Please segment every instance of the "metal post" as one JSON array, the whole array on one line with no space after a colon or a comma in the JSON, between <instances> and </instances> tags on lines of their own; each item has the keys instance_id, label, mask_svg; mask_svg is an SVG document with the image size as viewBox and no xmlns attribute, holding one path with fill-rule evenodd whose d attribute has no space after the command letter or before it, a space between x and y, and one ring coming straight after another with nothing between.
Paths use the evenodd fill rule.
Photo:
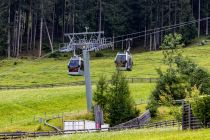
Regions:
<instances>
[{"instance_id":1,"label":"metal post","mask_svg":"<svg viewBox=\"0 0 210 140\"><path fill-rule=\"evenodd\" d=\"M83 51L84 67L84 71L86 86L86 91L87 107L89 112L91 111L92 103L92 90L90 72L90 68L89 59L90 61L89 51L84 49Z\"/></svg>"},{"instance_id":2,"label":"metal post","mask_svg":"<svg viewBox=\"0 0 210 140\"><path fill-rule=\"evenodd\" d=\"M183 99L182 102L182 130L186 129L185 128L185 121L184 117L185 113L185 103Z\"/></svg>"},{"instance_id":3,"label":"metal post","mask_svg":"<svg viewBox=\"0 0 210 140\"><path fill-rule=\"evenodd\" d=\"M201 1L199 0L198 3L199 1L198 6L198 39L200 36L200 31L201 17Z\"/></svg>"},{"instance_id":4,"label":"metal post","mask_svg":"<svg viewBox=\"0 0 210 140\"><path fill-rule=\"evenodd\" d=\"M187 106L189 107L188 114L189 127L190 130L191 128L191 105Z\"/></svg>"}]
</instances>

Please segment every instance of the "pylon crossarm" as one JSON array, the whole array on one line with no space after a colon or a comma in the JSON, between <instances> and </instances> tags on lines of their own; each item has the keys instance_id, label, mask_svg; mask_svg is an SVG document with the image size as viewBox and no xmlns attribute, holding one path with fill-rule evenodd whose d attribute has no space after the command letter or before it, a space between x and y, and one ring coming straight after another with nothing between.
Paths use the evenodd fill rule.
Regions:
<instances>
[{"instance_id":1,"label":"pylon crossarm","mask_svg":"<svg viewBox=\"0 0 210 140\"><path fill-rule=\"evenodd\" d=\"M95 35L104 34L104 31L100 31L102 32L89 32L75 33L69 33L63 34L66 36L77 36L90 35Z\"/></svg>"},{"instance_id":2,"label":"pylon crossarm","mask_svg":"<svg viewBox=\"0 0 210 140\"><path fill-rule=\"evenodd\" d=\"M74 33L69 33L64 35L69 38L69 43L63 46L65 47L60 48L60 52L70 52L75 50L78 49L84 50L84 49L88 51L98 51L109 48L113 46L113 43L111 38L108 38L102 37L104 34L103 30L102 32L92 32Z\"/></svg>"}]
</instances>

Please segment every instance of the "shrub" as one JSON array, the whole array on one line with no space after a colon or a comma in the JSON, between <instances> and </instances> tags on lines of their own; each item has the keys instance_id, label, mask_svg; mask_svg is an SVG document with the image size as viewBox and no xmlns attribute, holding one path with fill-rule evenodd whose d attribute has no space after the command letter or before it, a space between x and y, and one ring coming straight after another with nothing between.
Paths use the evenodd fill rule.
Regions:
<instances>
[{"instance_id":1,"label":"shrub","mask_svg":"<svg viewBox=\"0 0 210 140\"><path fill-rule=\"evenodd\" d=\"M182 76L182 77L185 81L189 82L190 86L190 87L197 86L197 88L199 87L200 92L205 94L209 94L210 96L210 80L209 78L210 76L207 71L201 68L194 63L188 59L183 59L185 58L181 57L180 58L176 60L177 67L179 72Z\"/></svg>"},{"instance_id":2,"label":"shrub","mask_svg":"<svg viewBox=\"0 0 210 140\"><path fill-rule=\"evenodd\" d=\"M28 59L28 57L26 56L22 56L21 59Z\"/></svg>"},{"instance_id":3,"label":"shrub","mask_svg":"<svg viewBox=\"0 0 210 140\"><path fill-rule=\"evenodd\" d=\"M177 57L181 57L182 55L179 49L180 48L182 47L181 40L182 40L182 36L179 34L175 34L177 33L173 34L170 34L164 37L164 40L161 46L162 50L163 48L163 53L164 59L163 57L164 65L165 63L168 67L168 69L164 73L161 69L157 69L160 79L157 84L155 90L153 91L151 96L150 99L151 100L148 105L147 108L151 110L152 116L155 116L157 111L157 108L160 103L161 96L166 95L166 96L170 96L173 100L181 99L185 98L185 94L184 92L186 84L186 83L182 81L182 79L179 74L174 64L177 58Z\"/></svg>"},{"instance_id":4,"label":"shrub","mask_svg":"<svg viewBox=\"0 0 210 140\"><path fill-rule=\"evenodd\" d=\"M173 100L184 99L186 95L185 92L184 93L186 87L188 87L187 83L183 83L185 82L181 80L183 79L178 75L177 71L176 71L172 69L171 71L167 70L164 74L159 68L158 72L160 77L159 81L158 81L155 89L150 97L150 101L148 104L147 109L149 109L152 115L152 116L156 116L158 106L161 104L161 98L164 97L169 97L170 95L171 99L169 100ZM165 101L164 104L166 103Z\"/></svg>"},{"instance_id":5,"label":"shrub","mask_svg":"<svg viewBox=\"0 0 210 140\"><path fill-rule=\"evenodd\" d=\"M104 56L102 52L96 52L95 55L95 57L103 57Z\"/></svg>"},{"instance_id":6,"label":"shrub","mask_svg":"<svg viewBox=\"0 0 210 140\"><path fill-rule=\"evenodd\" d=\"M165 64L169 66L170 70L172 68L174 63L176 59L176 57L181 56L181 53L179 49L182 48L183 44L181 43L182 37L182 35L178 34L174 33L176 34L170 34L165 36L164 39L164 40L161 46L161 49L163 49L163 56L164 56L163 60Z\"/></svg>"},{"instance_id":7,"label":"shrub","mask_svg":"<svg viewBox=\"0 0 210 140\"><path fill-rule=\"evenodd\" d=\"M187 84L184 83L181 78L177 72L178 71L172 70L170 71L168 70L164 73L159 70L160 79L157 84L155 89L152 94L153 95L155 100L160 100L160 96L163 94L165 94L170 95L173 99L178 100L176 99L181 99L185 98L185 96L184 92L187 85Z\"/></svg>"},{"instance_id":8,"label":"shrub","mask_svg":"<svg viewBox=\"0 0 210 140\"><path fill-rule=\"evenodd\" d=\"M206 40L202 40L201 43L202 47L203 46L207 44L207 41Z\"/></svg>"},{"instance_id":9,"label":"shrub","mask_svg":"<svg viewBox=\"0 0 210 140\"><path fill-rule=\"evenodd\" d=\"M202 121L205 126L207 126L207 123L210 122L210 97L208 96L203 96L205 97L200 97L196 99L192 102L191 102L193 114L199 119Z\"/></svg>"},{"instance_id":10,"label":"shrub","mask_svg":"<svg viewBox=\"0 0 210 140\"><path fill-rule=\"evenodd\" d=\"M17 65L19 63L15 61L14 64L15 65Z\"/></svg>"},{"instance_id":11,"label":"shrub","mask_svg":"<svg viewBox=\"0 0 210 140\"><path fill-rule=\"evenodd\" d=\"M64 54L63 56L65 57L69 57L68 54Z\"/></svg>"},{"instance_id":12,"label":"shrub","mask_svg":"<svg viewBox=\"0 0 210 140\"><path fill-rule=\"evenodd\" d=\"M147 105L146 109L149 109L151 114L151 117L155 117L157 114L157 110L159 106L158 102L155 100L153 95L151 96L150 96L148 105Z\"/></svg>"},{"instance_id":13,"label":"shrub","mask_svg":"<svg viewBox=\"0 0 210 140\"><path fill-rule=\"evenodd\" d=\"M49 58L60 58L61 57L61 53L57 52L51 54L50 53Z\"/></svg>"},{"instance_id":14,"label":"shrub","mask_svg":"<svg viewBox=\"0 0 210 140\"><path fill-rule=\"evenodd\" d=\"M36 131L42 131L43 129L41 124L38 126Z\"/></svg>"},{"instance_id":15,"label":"shrub","mask_svg":"<svg viewBox=\"0 0 210 140\"><path fill-rule=\"evenodd\" d=\"M210 96L210 80L209 78L210 76L207 71L199 67L194 63L188 59L181 56L183 55L176 49L178 49L180 45L181 36L176 34L172 35L173 34L168 34L170 35L166 36L163 42L162 47L164 49L163 53L164 57L164 63L169 66L165 73L160 70L162 69L158 69L158 73L160 77L160 79L157 84L155 89L152 93L151 99L152 101L148 104L148 108L152 110L153 113L156 113L157 105L158 104L160 104L160 101L162 97L171 97L172 100L184 99L186 96L186 91L190 92L192 87L197 86L195 87L199 88L199 92L205 94L209 94Z\"/></svg>"},{"instance_id":16,"label":"shrub","mask_svg":"<svg viewBox=\"0 0 210 140\"><path fill-rule=\"evenodd\" d=\"M199 89L195 86L196 87L193 87L191 92L187 99L187 101L191 104L192 108L192 111L195 116L206 126L207 126L207 123L210 122L210 96L205 96L207 95L201 96L200 95L202 94Z\"/></svg>"},{"instance_id":17,"label":"shrub","mask_svg":"<svg viewBox=\"0 0 210 140\"><path fill-rule=\"evenodd\" d=\"M180 106L173 105L169 107L172 109L170 110L172 111L170 111L172 116L173 116L176 121L181 122L182 120L182 107Z\"/></svg>"}]
</instances>

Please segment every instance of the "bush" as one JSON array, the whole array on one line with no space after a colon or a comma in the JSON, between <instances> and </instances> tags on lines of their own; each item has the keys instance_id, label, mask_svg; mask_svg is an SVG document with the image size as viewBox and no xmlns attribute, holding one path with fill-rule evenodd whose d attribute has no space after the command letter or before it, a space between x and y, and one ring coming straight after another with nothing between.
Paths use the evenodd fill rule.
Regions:
<instances>
[{"instance_id":1,"label":"bush","mask_svg":"<svg viewBox=\"0 0 210 140\"><path fill-rule=\"evenodd\" d=\"M69 55L67 54L62 55L65 57L69 57Z\"/></svg>"},{"instance_id":2,"label":"bush","mask_svg":"<svg viewBox=\"0 0 210 140\"><path fill-rule=\"evenodd\" d=\"M182 107L180 106L173 105L169 108L171 108L171 111L170 112L172 116L177 120L175 121L181 122L182 120Z\"/></svg>"},{"instance_id":3,"label":"bush","mask_svg":"<svg viewBox=\"0 0 210 140\"><path fill-rule=\"evenodd\" d=\"M206 40L202 40L201 43L202 47L203 46L207 44L207 41Z\"/></svg>"},{"instance_id":4,"label":"bush","mask_svg":"<svg viewBox=\"0 0 210 140\"><path fill-rule=\"evenodd\" d=\"M14 62L14 65L17 65L18 63L19 62Z\"/></svg>"},{"instance_id":5,"label":"bush","mask_svg":"<svg viewBox=\"0 0 210 140\"><path fill-rule=\"evenodd\" d=\"M178 49L180 45L181 36L176 34L172 35L173 34L168 34L170 35L166 36L163 42L162 47L164 49L163 53L164 57L164 61L167 66L168 64L168 68L165 73L160 70L162 69L158 69L158 73L160 77L160 79L157 84L155 89L152 93L151 100L152 100L148 105L148 109L152 110L153 113L156 113L157 107L155 106L159 105L162 97L170 97L172 101L173 100L184 99L186 96L186 91L191 91L191 88L195 86L198 88L201 93L210 95L210 81L208 72L201 68L190 60L183 57L182 56ZM151 114L154 115L156 114Z\"/></svg>"},{"instance_id":6,"label":"bush","mask_svg":"<svg viewBox=\"0 0 210 140\"><path fill-rule=\"evenodd\" d=\"M210 122L210 96L199 96L202 94L198 88L197 87L193 87L191 92L187 100L191 105L192 107L192 111L195 116L206 126L207 126L207 123Z\"/></svg>"},{"instance_id":7,"label":"bush","mask_svg":"<svg viewBox=\"0 0 210 140\"><path fill-rule=\"evenodd\" d=\"M150 101L148 104L147 109L149 109L152 115L152 116L156 116L158 106L160 105L161 101L161 97L166 96L170 96L172 101L173 100L184 99L186 96L185 92L184 92L186 87L188 87L188 85L183 81L182 80L180 76L178 75L177 71L173 70L169 71L168 69L164 74L159 68L158 72L160 76L160 80L158 81L155 89L150 97Z\"/></svg>"},{"instance_id":8,"label":"bush","mask_svg":"<svg viewBox=\"0 0 210 140\"><path fill-rule=\"evenodd\" d=\"M195 100L195 101L191 103L192 107L193 114L206 126L207 126L207 123L210 122L210 97L208 96L203 96L205 97L200 97L196 99Z\"/></svg>"},{"instance_id":9,"label":"bush","mask_svg":"<svg viewBox=\"0 0 210 140\"><path fill-rule=\"evenodd\" d=\"M49 58L60 58L61 57L61 53L57 52L51 54L50 53Z\"/></svg>"},{"instance_id":10,"label":"bush","mask_svg":"<svg viewBox=\"0 0 210 140\"><path fill-rule=\"evenodd\" d=\"M22 56L21 59L28 59L28 57L26 56Z\"/></svg>"},{"instance_id":11,"label":"bush","mask_svg":"<svg viewBox=\"0 0 210 140\"><path fill-rule=\"evenodd\" d=\"M180 58L176 60L177 67L180 74L181 74L183 79L187 82L189 82L191 88L192 87L197 86L197 88L199 87L200 92L206 94L210 95L210 80L209 78L210 76L207 71L201 68L194 63L188 59L183 59L185 58L181 57Z\"/></svg>"},{"instance_id":12,"label":"bush","mask_svg":"<svg viewBox=\"0 0 210 140\"><path fill-rule=\"evenodd\" d=\"M42 125L41 124L38 126L36 131L43 131Z\"/></svg>"},{"instance_id":13,"label":"bush","mask_svg":"<svg viewBox=\"0 0 210 140\"><path fill-rule=\"evenodd\" d=\"M175 100L180 99L184 99L185 97L185 95L183 91L185 91L186 86L187 86L179 75L176 70L170 70L172 71L167 70L166 73L164 73L159 70L160 79L157 84L155 89L152 94L153 95L155 100L160 100L160 96L163 94L165 94L169 95Z\"/></svg>"},{"instance_id":14,"label":"bush","mask_svg":"<svg viewBox=\"0 0 210 140\"><path fill-rule=\"evenodd\" d=\"M154 99L154 96L150 96L148 105L147 105L146 109L149 109L151 114L151 117L155 117L157 114L157 110L159 106L158 102Z\"/></svg>"},{"instance_id":15,"label":"bush","mask_svg":"<svg viewBox=\"0 0 210 140\"><path fill-rule=\"evenodd\" d=\"M165 73L164 71L163 73L161 69L157 69L160 79L159 80L154 91L153 91L151 96L150 99L151 100L148 105L147 107L151 112L153 117L154 115L155 117L157 110L158 106L160 103L161 97L164 95L169 96L173 99L172 100L182 99L185 98L185 92L184 94L186 84L182 79L179 74L174 64L177 58L178 57L182 56L182 55L179 49L180 48L182 47L181 40L182 40L182 36L179 34L174 33L176 34L174 34L170 34L165 36L162 44L161 47L163 49L163 53L164 59L163 57L164 65L165 63L168 67L168 68Z\"/></svg>"},{"instance_id":16,"label":"bush","mask_svg":"<svg viewBox=\"0 0 210 140\"><path fill-rule=\"evenodd\" d=\"M104 56L103 53L99 52L96 52L95 55L95 57L103 57Z\"/></svg>"}]
</instances>

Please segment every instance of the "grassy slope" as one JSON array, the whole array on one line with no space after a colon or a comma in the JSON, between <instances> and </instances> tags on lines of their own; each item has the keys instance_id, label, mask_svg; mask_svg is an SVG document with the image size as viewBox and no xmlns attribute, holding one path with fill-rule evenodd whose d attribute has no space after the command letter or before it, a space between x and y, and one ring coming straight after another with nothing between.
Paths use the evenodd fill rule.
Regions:
<instances>
[{"instance_id":1,"label":"grassy slope","mask_svg":"<svg viewBox=\"0 0 210 140\"><path fill-rule=\"evenodd\" d=\"M85 79L82 77L71 77L67 75L67 66L68 58L62 60L46 59L34 61L30 60L5 60L2 62L0 62L0 75L1 79L0 81L0 85L9 86L20 86L42 84L63 83L67 83L75 81L82 81ZM134 67L132 72L128 72L125 74L129 77L157 77L156 68L162 67L162 68L166 67L162 64L162 51L154 52L138 53L133 55L134 61ZM116 52L107 52L106 50L105 57L101 58L96 58L92 57L91 66L91 75L93 80L97 80L100 74L106 74L110 78L111 74L115 71L115 67L113 62ZM188 48L184 49L184 55L189 57L201 66L205 68L210 71L210 56L209 51L210 53L210 46L206 46L198 47L193 46L192 48ZM18 61L18 65L14 65L14 61Z\"/></svg>"},{"instance_id":2,"label":"grassy slope","mask_svg":"<svg viewBox=\"0 0 210 140\"><path fill-rule=\"evenodd\" d=\"M85 87L83 86L77 86L75 87L64 87L47 89L40 89L22 90L18 90L0 91L0 127L0 131L5 130L5 124L8 124L8 126L11 126L11 118L13 123L25 120L26 123L32 122L35 114L37 118L40 116L44 117L46 111L47 115L56 114L65 112L69 113L70 112L76 112L86 110L86 106ZM133 97L137 102L141 99L146 100L149 95L154 88L155 84L131 84L130 87ZM8 127L8 130L16 130L21 128L18 126L17 128L13 127ZM26 127L21 129L26 130L32 127L27 128L27 124Z\"/></svg>"},{"instance_id":3,"label":"grassy slope","mask_svg":"<svg viewBox=\"0 0 210 140\"><path fill-rule=\"evenodd\" d=\"M153 129L135 130L131 130L116 132L112 132L94 133L84 134L80 134L65 136L60 136L48 138L39 138L36 140L69 140L67 139L76 140L108 140L106 139L113 140L209 140L210 138L210 130L208 129L209 130L190 131L180 131L172 129L168 128L170 129Z\"/></svg>"},{"instance_id":4,"label":"grassy slope","mask_svg":"<svg viewBox=\"0 0 210 140\"><path fill-rule=\"evenodd\" d=\"M86 109L85 96L85 87L61 87L63 88L45 89L22 90L0 91L0 131L9 130L31 130L32 126L36 125L38 127L37 123L33 123L33 117L34 115L43 117L45 112L50 115L65 112L74 112L78 110L81 111ZM17 60L6 60L0 63L0 85L26 85L39 84L60 83L67 82L84 80L83 77L68 77L66 74L66 66L67 60L60 60L44 59L41 61ZM135 65L132 72L126 72L128 77L157 77L156 73L155 68L159 67L163 67L161 61L162 55L161 51L157 52L151 52L136 54L134 56L134 61ZM92 73L93 80L97 80L99 74L104 73L110 77L115 70L114 63L113 65L114 53L106 53L107 57L106 58L98 58L91 61ZM209 52L210 50L210 46L204 46L202 47L196 47L188 48L184 49L184 54L190 57L197 63L210 71L210 56ZM153 84L132 84L131 87L132 95L136 101L143 99L145 100L148 97L155 85ZM26 125L24 126L20 123L21 127L13 123L21 120L26 120ZM4 124L8 124L9 128L3 129ZM14 66L14 61L18 61L18 64ZM11 125L11 121L14 127L10 127ZM141 105L139 108L143 108Z\"/></svg>"}]
</instances>

